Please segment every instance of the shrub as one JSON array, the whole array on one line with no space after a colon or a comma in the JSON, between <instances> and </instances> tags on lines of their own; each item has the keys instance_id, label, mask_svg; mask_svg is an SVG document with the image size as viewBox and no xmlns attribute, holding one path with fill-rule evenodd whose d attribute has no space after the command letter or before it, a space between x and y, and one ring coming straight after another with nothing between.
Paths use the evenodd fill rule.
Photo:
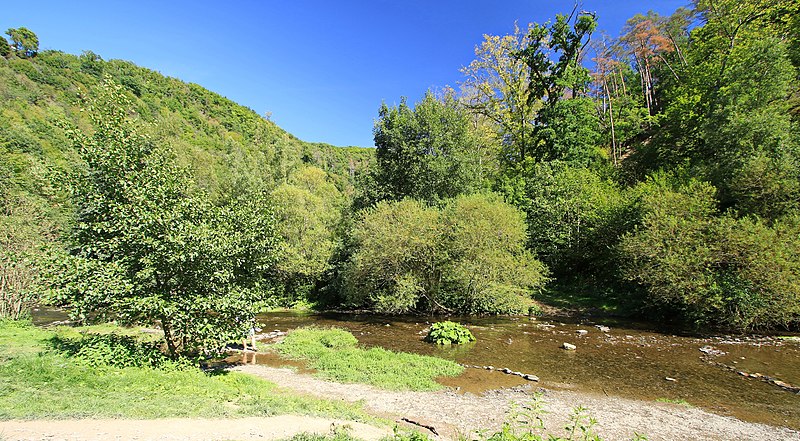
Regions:
<instances>
[{"instance_id":1,"label":"shrub","mask_svg":"<svg viewBox=\"0 0 800 441\"><path fill-rule=\"evenodd\" d=\"M546 282L546 268L524 248L526 234L523 214L494 195L478 194L458 197L447 202L444 208L429 207L410 198L399 202L382 202L362 213L353 233L354 253L344 272L346 300L355 306L370 307L382 312L399 313L415 310L441 311L484 314L524 313L532 303L531 295Z\"/></svg>"},{"instance_id":2,"label":"shrub","mask_svg":"<svg viewBox=\"0 0 800 441\"><path fill-rule=\"evenodd\" d=\"M475 338L471 332L463 325L450 321L446 321L442 322L434 323L431 327L429 332L425 338L425 341L439 345L462 344L468 343L475 340Z\"/></svg>"},{"instance_id":3,"label":"shrub","mask_svg":"<svg viewBox=\"0 0 800 441\"><path fill-rule=\"evenodd\" d=\"M598 273L604 273L612 257L610 252L622 233L631 228L631 221L636 219L627 212L629 204L625 193L614 183L601 177L591 169L571 167L563 162L535 164L527 178L526 197L519 202L527 215L529 238L529 248L556 272L572 274L578 271L594 270Z\"/></svg>"},{"instance_id":4,"label":"shrub","mask_svg":"<svg viewBox=\"0 0 800 441\"><path fill-rule=\"evenodd\" d=\"M731 213L719 214L716 209L715 190L711 185L694 181L679 189L652 186L642 197L643 220L641 226L623 238L618 249L623 277L640 284L645 290L647 300L651 306L675 311L686 321L699 325L714 325L743 331L789 325L800 320L800 216L785 217L770 225L755 217L736 218Z\"/></svg>"},{"instance_id":5,"label":"shrub","mask_svg":"<svg viewBox=\"0 0 800 441\"><path fill-rule=\"evenodd\" d=\"M134 337L112 333L108 334L92 334L73 337L58 335L52 337L50 341L51 345L60 352L73 357L79 358L91 366L134 367L168 368L177 366L162 350L162 341L142 341Z\"/></svg>"}]
</instances>

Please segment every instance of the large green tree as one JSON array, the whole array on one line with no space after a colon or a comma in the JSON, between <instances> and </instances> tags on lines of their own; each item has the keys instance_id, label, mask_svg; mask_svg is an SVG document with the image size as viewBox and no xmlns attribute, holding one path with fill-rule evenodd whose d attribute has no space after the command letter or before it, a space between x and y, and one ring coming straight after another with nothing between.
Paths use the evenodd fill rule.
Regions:
<instances>
[{"instance_id":1,"label":"large green tree","mask_svg":"<svg viewBox=\"0 0 800 441\"><path fill-rule=\"evenodd\" d=\"M239 195L226 205L215 206L203 191L193 190L187 175L175 162L169 150L156 145L125 118L131 106L121 88L106 78L99 97L89 110L97 130L90 136L73 131L82 164L81 172L76 176L73 189L77 212L69 238L69 256L59 265L60 300L74 306L74 314L84 319L91 313L125 322L162 327L171 354L218 351L226 340L237 339L249 327L254 315L254 300L265 291L264 277L273 262L276 242L273 233L273 218L264 201L256 195Z\"/></svg>"},{"instance_id":2,"label":"large green tree","mask_svg":"<svg viewBox=\"0 0 800 441\"><path fill-rule=\"evenodd\" d=\"M481 164L481 139L472 129L469 116L459 104L451 92L446 92L440 99L430 92L411 109L404 98L398 106L390 107L382 104L374 130L377 162L373 174L372 200L400 200L407 197L428 201L435 201L479 190L485 185L485 178Z\"/></svg>"},{"instance_id":3,"label":"large green tree","mask_svg":"<svg viewBox=\"0 0 800 441\"><path fill-rule=\"evenodd\" d=\"M275 268L288 302L303 299L325 272L331 268L331 260L337 244L337 228L340 224L345 200L324 171L316 167L300 167L290 175L289 180L272 191L270 197L273 204L276 218L276 232L281 237L282 242Z\"/></svg>"},{"instance_id":4,"label":"large green tree","mask_svg":"<svg viewBox=\"0 0 800 441\"><path fill-rule=\"evenodd\" d=\"M521 158L531 157L538 161L557 160L587 161L592 158L598 140L596 115L591 101L585 96L591 79L589 72L581 63L585 48L597 24L595 17L590 14L573 12L571 16L558 14L555 22L543 25L535 25L529 30L528 44L515 55L529 68L528 101L532 103L541 102L542 106L535 117L533 133L530 142L522 145Z\"/></svg>"}]
</instances>

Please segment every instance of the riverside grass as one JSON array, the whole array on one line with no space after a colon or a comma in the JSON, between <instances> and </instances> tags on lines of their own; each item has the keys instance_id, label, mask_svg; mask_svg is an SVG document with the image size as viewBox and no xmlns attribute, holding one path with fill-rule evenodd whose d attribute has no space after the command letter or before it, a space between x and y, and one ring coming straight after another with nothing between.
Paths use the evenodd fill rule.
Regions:
<instances>
[{"instance_id":1,"label":"riverside grass","mask_svg":"<svg viewBox=\"0 0 800 441\"><path fill-rule=\"evenodd\" d=\"M198 368L185 366L169 369L134 367L93 366L78 358L68 356L53 349L49 343L58 335L75 335L75 328L49 330L39 329L28 323L0 321L0 419L81 418L140 418L144 419L174 417L222 417L267 416L279 414L304 414L367 421L372 421L357 405L296 396L279 390L275 384L256 378L233 372L204 372Z\"/></svg>"},{"instance_id":2,"label":"riverside grass","mask_svg":"<svg viewBox=\"0 0 800 441\"><path fill-rule=\"evenodd\" d=\"M462 373L464 368L454 362L434 357L391 351L380 348L359 349L357 339L347 331L335 328L327 329L311 327L294 330L289 333L281 343L275 345L276 350L284 357L308 361L309 367L318 371L318 375L327 380L349 383L363 383L391 390L433 391L444 388L434 378L444 376L456 376Z\"/></svg>"}]
</instances>

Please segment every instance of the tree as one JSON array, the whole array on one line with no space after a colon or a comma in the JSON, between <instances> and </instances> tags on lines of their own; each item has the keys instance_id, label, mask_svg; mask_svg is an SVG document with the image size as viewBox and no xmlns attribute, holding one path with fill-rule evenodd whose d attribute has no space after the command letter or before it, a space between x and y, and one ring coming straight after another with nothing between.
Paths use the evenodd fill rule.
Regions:
<instances>
[{"instance_id":1,"label":"tree","mask_svg":"<svg viewBox=\"0 0 800 441\"><path fill-rule=\"evenodd\" d=\"M11 38L12 46L17 56L24 58L30 58L36 56L39 49L39 40L35 33L24 27L20 27L18 28L10 28L5 32Z\"/></svg>"},{"instance_id":2,"label":"tree","mask_svg":"<svg viewBox=\"0 0 800 441\"><path fill-rule=\"evenodd\" d=\"M523 159L520 155L531 135L534 117L541 106L541 102L529 100L529 71L526 65L516 54L523 50L530 42L530 37L533 25L531 24L526 32L515 25L513 35L497 36L485 35L483 43L475 48L476 58L461 72L467 77L462 87L462 100L469 109L489 119L494 126L503 148L500 154L500 161L506 163L516 163Z\"/></svg>"},{"instance_id":3,"label":"tree","mask_svg":"<svg viewBox=\"0 0 800 441\"><path fill-rule=\"evenodd\" d=\"M344 204L344 198L336 187L330 182L326 173L317 167L306 166L297 170L290 175L289 182L282 184L272 191L270 197L274 207L276 222L276 232L283 241L275 267L288 301L303 298L324 273L330 269L337 238L337 230Z\"/></svg>"},{"instance_id":4,"label":"tree","mask_svg":"<svg viewBox=\"0 0 800 441\"><path fill-rule=\"evenodd\" d=\"M623 277L640 284L644 289L647 302L651 307L677 314L682 320L700 326L710 325L742 331L775 327L787 327L800 320L800 218L794 215L783 218L769 225L754 217L737 218L717 211L714 197L715 189L709 184L693 180L677 188L671 188L658 181L643 184L641 201L642 223L637 229L624 236L618 248Z\"/></svg>"},{"instance_id":5,"label":"tree","mask_svg":"<svg viewBox=\"0 0 800 441\"><path fill-rule=\"evenodd\" d=\"M11 48L6 39L2 37L0 37L0 56L7 58L11 55Z\"/></svg>"},{"instance_id":6,"label":"tree","mask_svg":"<svg viewBox=\"0 0 800 441\"><path fill-rule=\"evenodd\" d=\"M661 126L648 146L642 146L640 163L647 162L650 169L688 165L717 188L722 207L733 207L744 213L755 214L774 219L782 216L799 204L797 183L800 178L800 146L797 135L797 123L791 115L791 97L798 94L797 82L798 70L793 64L787 38L792 33L787 24L793 1L739 1L696 1L696 9L704 24L692 30L692 42L685 52L686 67L680 81L663 95L663 114L659 116Z\"/></svg>"},{"instance_id":7,"label":"tree","mask_svg":"<svg viewBox=\"0 0 800 441\"><path fill-rule=\"evenodd\" d=\"M479 190L486 184L481 165L480 139L472 130L468 114L462 109L451 92L447 92L440 100L428 91L423 99L411 109L404 98L397 107L381 106L378 119L374 128L377 165L372 175L376 186L373 200L400 200L407 197L428 201L435 201Z\"/></svg>"},{"instance_id":8,"label":"tree","mask_svg":"<svg viewBox=\"0 0 800 441\"><path fill-rule=\"evenodd\" d=\"M525 226L523 214L494 195L475 194L460 196L449 201L443 209L429 207L418 201L407 199L397 202L381 202L361 213L353 232L353 255L344 272L346 301L355 306L372 308L381 312L400 313L414 311L496 314L524 312L531 303L531 295L546 281L546 268L525 249Z\"/></svg>"},{"instance_id":9,"label":"tree","mask_svg":"<svg viewBox=\"0 0 800 441\"><path fill-rule=\"evenodd\" d=\"M528 100L531 104L541 102L542 106L535 118L533 134L529 143L523 144L520 158L532 157L536 161L546 161L559 159L585 161L587 157L592 158L596 140L597 118L591 102L584 96L591 78L587 70L580 62L589 37L596 27L596 20L593 15L582 13L575 16L574 11L572 16L558 15L554 24L534 25L529 32L529 43L516 55L529 69ZM589 136L577 135L575 130L590 130L594 132ZM563 102L568 91L571 100L579 100L572 103ZM573 115L574 119L568 122L562 118L567 114ZM572 136L572 141L561 142L566 138ZM552 59L557 53L557 60Z\"/></svg>"},{"instance_id":10,"label":"tree","mask_svg":"<svg viewBox=\"0 0 800 441\"><path fill-rule=\"evenodd\" d=\"M59 298L73 306L73 314L84 320L93 312L100 318L111 317L124 323L135 323L162 327L170 354L174 355L218 351L226 341L238 339L251 325L254 314L254 300L264 293L265 275L273 263L276 243L273 233L273 219L265 200L258 195L237 195L228 205L216 206L202 190L193 190L186 173L176 165L170 151L155 145L125 119L130 104L119 86L106 77L99 99L89 108L96 130L91 137L72 131L83 166L72 187L77 213L69 239L69 258L60 263Z\"/></svg>"},{"instance_id":11,"label":"tree","mask_svg":"<svg viewBox=\"0 0 800 441\"><path fill-rule=\"evenodd\" d=\"M629 203L625 194L614 182L604 179L591 169L571 166L560 161L535 165L530 171L524 202L520 208L526 212L529 235L528 248L560 275L592 272L597 273L609 272L609 265L613 259L610 252L622 233L631 228L635 218L627 212Z\"/></svg>"}]
</instances>

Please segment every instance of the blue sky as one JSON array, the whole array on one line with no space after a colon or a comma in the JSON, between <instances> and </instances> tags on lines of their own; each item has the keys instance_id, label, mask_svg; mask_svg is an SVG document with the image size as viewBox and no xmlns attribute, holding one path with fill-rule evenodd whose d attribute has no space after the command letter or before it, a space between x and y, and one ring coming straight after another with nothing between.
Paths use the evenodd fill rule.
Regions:
<instances>
[{"instance_id":1,"label":"blue sky","mask_svg":"<svg viewBox=\"0 0 800 441\"><path fill-rule=\"evenodd\" d=\"M41 49L55 49L77 54L90 49L106 59L120 58L205 87L262 113L271 112L273 121L303 140L338 145L372 146L372 126L381 102L397 103L403 95L416 102L428 89L457 84L463 79L458 69L472 61L475 47L485 34L502 35L512 32L514 23L543 22L572 9L573 2L528 0L524 1L459 0L351 1L272 0L231 2L189 1L25 1L0 1L0 30L26 25L39 36ZM629 0L583 0L582 9L598 12L599 28L616 36L628 17L651 9L666 15L689 2L684 0L637 1Z\"/></svg>"}]
</instances>

